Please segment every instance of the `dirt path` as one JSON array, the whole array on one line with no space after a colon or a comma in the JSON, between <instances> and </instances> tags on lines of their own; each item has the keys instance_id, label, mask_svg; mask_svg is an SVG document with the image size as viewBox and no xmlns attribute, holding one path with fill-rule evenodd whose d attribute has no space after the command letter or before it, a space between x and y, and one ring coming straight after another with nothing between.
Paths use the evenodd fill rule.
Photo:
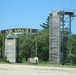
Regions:
<instances>
[{"instance_id":1,"label":"dirt path","mask_svg":"<svg viewBox=\"0 0 76 75\"><path fill-rule=\"evenodd\" d=\"M65 68L51 67L46 67L42 66L44 67L40 66L35 66L25 65L21 65L7 64L0 64L0 75L76 75L76 68Z\"/></svg>"}]
</instances>

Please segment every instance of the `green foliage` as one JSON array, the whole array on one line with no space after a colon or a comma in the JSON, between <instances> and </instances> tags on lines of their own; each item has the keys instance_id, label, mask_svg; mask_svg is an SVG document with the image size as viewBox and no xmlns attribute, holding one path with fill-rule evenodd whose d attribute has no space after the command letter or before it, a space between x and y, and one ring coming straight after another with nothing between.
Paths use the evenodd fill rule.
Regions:
<instances>
[{"instance_id":1,"label":"green foliage","mask_svg":"<svg viewBox=\"0 0 76 75\"><path fill-rule=\"evenodd\" d=\"M71 43L72 44L71 47L71 60L72 64L76 64L76 34L72 34ZM66 43L68 43L68 39L66 35L64 37L64 64L70 64L70 60L69 51L69 44ZM62 52L62 51L61 50L61 52ZM61 61L62 63L62 60Z\"/></svg>"},{"instance_id":2,"label":"green foliage","mask_svg":"<svg viewBox=\"0 0 76 75\"><path fill-rule=\"evenodd\" d=\"M32 58L35 57L36 47L35 42L36 44L35 34L25 33L23 34L17 34L17 35L19 39L19 61L22 62L26 62L28 58ZM42 30L38 30L37 41L37 55L41 63L48 63L49 57L49 18L47 18L47 21L41 25L40 25L43 29ZM76 64L76 34L72 34L72 55L71 56L73 65L74 64ZM67 42L68 42L67 39L68 39L66 35L64 37L64 59L65 61L64 62L65 64L69 62L68 54L69 54ZM2 42L3 38L2 40L3 36L4 35L0 34L0 51L2 54ZM14 38L15 35L13 34L9 34L11 35L7 35L7 37ZM8 62L7 61L7 59L4 55L4 61ZM0 55L0 61L3 61L3 59ZM68 34L66 31L65 34ZM62 54L62 49L61 51ZM62 48L62 46L60 47Z\"/></svg>"},{"instance_id":3,"label":"green foliage","mask_svg":"<svg viewBox=\"0 0 76 75\"><path fill-rule=\"evenodd\" d=\"M26 61L26 59L24 57L22 60L22 63L25 63Z\"/></svg>"},{"instance_id":4,"label":"green foliage","mask_svg":"<svg viewBox=\"0 0 76 75\"><path fill-rule=\"evenodd\" d=\"M69 51L68 47L69 49L68 40L68 35L67 37L68 33L67 31L64 31L64 36L62 38L64 38L64 40L63 42L61 38L61 51L62 56L61 60L61 64L65 64L69 63ZM62 46L64 46L64 49L62 49ZM61 34L62 36L62 32L61 30Z\"/></svg>"},{"instance_id":5,"label":"green foliage","mask_svg":"<svg viewBox=\"0 0 76 75\"><path fill-rule=\"evenodd\" d=\"M49 39L48 30L46 29L41 31L40 30L38 37L38 56L40 59L41 60L48 61L49 55Z\"/></svg>"},{"instance_id":6,"label":"green foliage","mask_svg":"<svg viewBox=\"0 0 76 75\"><path fill-rule=\"evenodd\" d=\"M75 64L76 64L76 34L73 34L72 37L72 51L71 49L72 53L72 57L71 55L72 59L72 63Z\"/></svg>"},{"instance_id":7,"label":"green foliage","mask_svg":"<svg viewBox=\"0 0 76 75\"><path fill-rule=\"evenodd\" d=\"M3 59L5 63L6 61L7 63L7 57L5 55Z\"/></svg>"},{"instance_id":8,"label":"green foliage","mask_svg":"<svg viewBox=\"0 0 76 75\"><path fill-rule=\"evenodd\" d=\"M40 25L41 27L45 29L49 29L49 17L48 17L46 22Z\"/></svg>"},{"instance_id":9,"label":"green foliage","mask_svg":"<svg viewBox=\"0 0 76 75\"><path fill-rule=\"evenodd\" d=\"M30 35L32 34L27 35L25 34L21 34L19 35L20 43L20 55L19 53L20 57L20 58L24 59L23 58L27 60L29 57L34 57L35 55L35 37L34 39L35 35Z\"/></svg>"},{"instance_id":10,"label":"green foliage","mask_svg":"<svg viewBox=\"0 0 76 75\"><path fill-rule=\"evenodd\" d=\"M0 58L0 62L5 62L9 63L9 61L8 61L6 56L2 57L4 58Z\"/></svg>"}]
</instances>

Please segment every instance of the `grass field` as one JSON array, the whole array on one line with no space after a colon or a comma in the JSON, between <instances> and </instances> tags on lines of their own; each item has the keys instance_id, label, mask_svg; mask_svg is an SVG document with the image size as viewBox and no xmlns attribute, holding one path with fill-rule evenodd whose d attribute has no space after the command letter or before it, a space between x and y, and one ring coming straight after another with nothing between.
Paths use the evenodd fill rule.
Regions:
<instances>
[{"instance_id":1,"label":"grass field","mask_svg":"<svg viewBox=\"0 0 76 75\"><path fill-rule=\"evenodd\" d=\"M59 65L55 64L51 64L48 62L40 62L37 64L28 64L27 62L23 63L12 63L0 62L0 64L10 64L23 65L29 65L42 66L52 67L56 67L69 68L76 68L76 65L60 65L62 64Z\"/></svg>"}]
</instances>

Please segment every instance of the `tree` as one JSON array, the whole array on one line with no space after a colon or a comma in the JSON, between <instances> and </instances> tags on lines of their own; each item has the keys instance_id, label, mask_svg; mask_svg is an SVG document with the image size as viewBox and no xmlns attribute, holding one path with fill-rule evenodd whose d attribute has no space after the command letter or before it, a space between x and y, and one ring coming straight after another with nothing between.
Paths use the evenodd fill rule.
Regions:
<instances>
[{"instance_id":1,"label":"tree","mask_svg":"<svg viewBox=\"0 0 76 75\"><path fill-rule=\"evenodd\" d=\"M38 55L39 59L44 61L48 61L49 55L49 41L48 32L47 34L48 30L44 29L46 30L42 30L37 34L39 34L38 37Z\"/></svg>"},{"instance_id":2,"label":"tree","mask_svg":"<svg viewBox=\"0 0 76 75\"><path fill-rule=\"evenodd\" d=\"M21 35L17 35L19 36L20 46L20 58L27 60L28 58L35 57L35 35L27 34L19 34Z\"/></svg>"},{"instance_id":3,"label":"tree","mask_svg":"<svg viewBox=\"0 0 76 75\"><path fill-rule=\"evenodd\" d=\"M72 57L71 55L72 59L72 63L75 64L76 64L76 34L72 34L72 51L71 49L72 53L71 51L72 55Z\"/></svg>"},{"instance_id":4,"label":"tree","mask_svg":"<svg viewBox=\"0 0 76 75\"><path fill-rule=\"evenodd\" d=\"M49 17L48 17L45 23L41 24L40 26L45 29L49 29Z\"/></svg>"}]
</instances>

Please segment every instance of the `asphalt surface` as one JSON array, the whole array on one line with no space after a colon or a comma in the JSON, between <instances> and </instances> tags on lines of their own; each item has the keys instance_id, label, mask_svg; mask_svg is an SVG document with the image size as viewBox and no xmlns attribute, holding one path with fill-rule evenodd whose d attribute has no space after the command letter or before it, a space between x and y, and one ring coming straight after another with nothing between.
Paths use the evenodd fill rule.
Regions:
<instances>
[{"instance_id":1,"label":"asphalt surface","mask_svg":"<svg viewBox=\"0 0 76 75\"><path fill-rule=\"evenodd\" d=\"M56 67L52 67L38 66L26 65L22 65L10 64L0 64L0 75L76 75L76 68L64 68Z\"/></svg>"}]
</instances>

